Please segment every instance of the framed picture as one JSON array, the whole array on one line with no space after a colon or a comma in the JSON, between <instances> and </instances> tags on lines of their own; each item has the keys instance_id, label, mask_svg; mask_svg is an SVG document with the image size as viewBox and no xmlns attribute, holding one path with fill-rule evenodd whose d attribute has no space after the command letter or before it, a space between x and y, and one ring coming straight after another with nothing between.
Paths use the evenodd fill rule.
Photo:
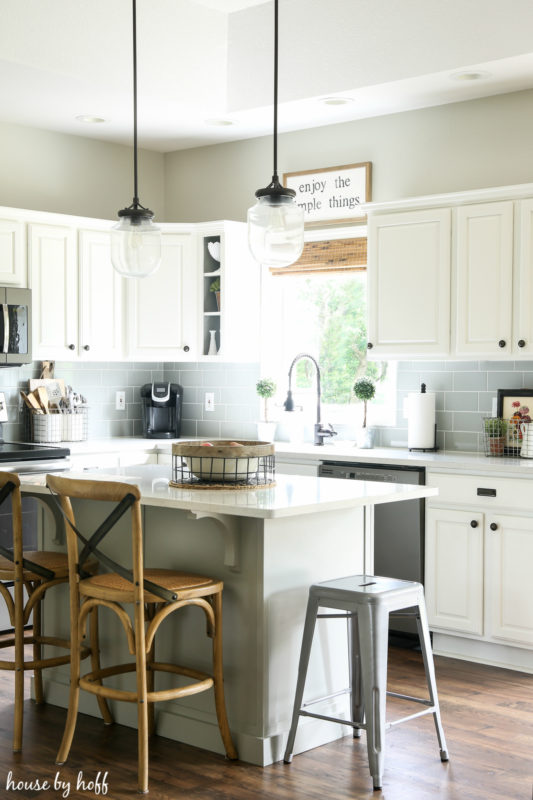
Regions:
<instances>
[{"instance_id":1,"label":"framed picture","mask_svg":"<svg viewBox=\"0 0 533 800\"><path fill-rule=\"evenodd\" d=\"M522 434L520 430L520 424L525 423L529 424L533 419L533 389L499 389L497 393L497 416L510 421L507 430L505 453L511 455L519 453L522 442Z\"/></svg>"},{"instance_id":2,"label":"framed picture","mask_svg":"<svg viewBox=\"0 0 533 800\"><path fill-rule=\"evenodd\" d=\"M361 163L288 173L283 174L283 185L296 191L296 203L304 208L305 228L328 224L342 224L364 222L367 218L359 206L371 200L371 161Z\"/></svg>"}]
</instances>

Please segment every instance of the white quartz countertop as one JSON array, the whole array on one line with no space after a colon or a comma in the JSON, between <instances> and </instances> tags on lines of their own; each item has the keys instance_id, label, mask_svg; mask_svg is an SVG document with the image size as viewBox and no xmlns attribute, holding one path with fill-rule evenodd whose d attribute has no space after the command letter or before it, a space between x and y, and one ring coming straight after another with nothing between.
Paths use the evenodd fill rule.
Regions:
<instances>
[{"instance_id":1,"label":"white quartz countertop","mask_svg":"<svg viewBox=\"0 0 533 800\"><path fill-rule=\"evenodd\" d=\"M170 465L143 465L129 467L86 471L72 470L61 473L62 477L70 477L80 479L113 480L136 484L140 487L142 505L202 512L207 512L257 518L271 518L291 516L426 497L438 494L438 490L430 487L300 476L277 475L275 486L251 490L237 490L179 489L169 486ZM37 493L48 493L45 483L45 475L21 475L22 487Z\"/></svg>"},{"instance_id":2,"label":"white quartz countertop","mask_svg":"<svg viewBox=\"0 0 533 800\"><path fill-rule=\"evenodd\" d=\"M309 444L274 442L278 460L309 462L334 461L383 464L388 465L398 464L424 467L435 471L444 470L478 473L497 473L511 476L519 474L533 477L533 458L486 457L483 453L455 451L419 452L411 452L406 448L383 447L370 449L357 449L352 442L337 442L319 447ZM73 442L63 443L70 449L73 456L87 454L136 451L147 453L162 453L171 455L172 440L147 439L138 437L115 437L107 439L95 439L82 442Z\"/></svg>"}]
</instances>

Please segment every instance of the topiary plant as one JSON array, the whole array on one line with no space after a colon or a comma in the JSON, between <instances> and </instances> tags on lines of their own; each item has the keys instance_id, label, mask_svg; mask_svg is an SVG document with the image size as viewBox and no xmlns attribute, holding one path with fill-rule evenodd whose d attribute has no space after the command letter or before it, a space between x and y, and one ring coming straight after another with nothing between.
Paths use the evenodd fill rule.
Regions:
<instances>
[{"instance_id":1,"label":"topiary plant","mask_svg":"<svg viewBox=\"0 0 533 800\"><path fill-rule=\"evenodd\" d=\"M373 399L375 395L376 389L374 382L369 378L363 377L354 382L353 391L357 399L362 401L364 404L364 418L362 427L366 429L367 423L367 402Z\"/></svg>"},{"instance_id":2,"label":"topiary plant","mask_svg":"<svg viewBox=\"0 0 533 800\"><path fill-rule=\"evenodd\" d=\"M276 383L272 379L266 378L262 378L257 382L256 387L257 394L264 399L264 418L265 422L268 422L268 400L273 397L277 389Z\"/></svg>"}]
</instances>

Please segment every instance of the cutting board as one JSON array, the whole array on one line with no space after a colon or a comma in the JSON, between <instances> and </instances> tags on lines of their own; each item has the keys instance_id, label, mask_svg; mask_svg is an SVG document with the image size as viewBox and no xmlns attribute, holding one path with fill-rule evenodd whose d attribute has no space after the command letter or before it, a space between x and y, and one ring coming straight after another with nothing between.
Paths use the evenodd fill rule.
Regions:
<instances>
[{"instance_id":1,"label":"cutting board","mask_svg":"<svg viewBox=\"0 0 533 800\"><path fill-rule=\"evenodd\" d=\"M30 393L40 387L44 387L47 391L49 403L53 405L58 405L62 397L65 397L65 381L62 379L52 379L30 379L29 382Z\"/></svg>"}]
</instances>

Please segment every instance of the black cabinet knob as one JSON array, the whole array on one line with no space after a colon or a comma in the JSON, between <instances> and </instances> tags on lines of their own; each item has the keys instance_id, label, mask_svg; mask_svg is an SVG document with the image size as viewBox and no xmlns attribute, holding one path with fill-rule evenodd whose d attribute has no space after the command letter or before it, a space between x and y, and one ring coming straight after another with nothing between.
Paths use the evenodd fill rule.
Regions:
<instances>
[{"instance_id":1,"label":"black cabinet knob","mask_svg":"<svg viewBox=\"0 0 533 800\"><path fill-rule=\"evenodd\" d=\"M492 531L496 531L498 529L498 525L496 523L492 523L490 524L490 528Z\"/></svg>"},{"instance_id":2,"label":"black cabinet knob","mask_svg":"<svg viewBox=\"0 0 533 800\"><path fill-rule=\"evenodd\" d=\"M69 344L68 347L68 349L73 350L75 349L75 345L73 344Z\"/></svg>"},{"instance_id":3,"label":"black cabinet knob","mask_svg":"<svg viewBox=\"0 0 533 800\"><path fill-rule=\"evenodd\" d=\"M498 345L500 348L504 348L506 345L506 341L502 339L500 341L499 339Z\"/></svg>"},{"instance_id":4,"label":"black cabinet knob","mask_svg":"<svg viewBox=\"0 0 533 800\"><path fill-rule=\"evenodd\" d=\"M373 348L373 344L370 342L368 342L367 345L367 349L371 349Z\"/></svg>"},{"instance_id":5,"label":"black cabinet knob","mask_svg":"<svg viewBox=\"0 0 533 800\"><path fill-rule=\"evenodd\" d=\"M521 338L518 342L518 347L522 348L525 347L526 341L522 339Z\"/></svg>"},{"instance_id":6,"label":"black cabinet knob","mask_svg":"<svg viewBox=\"0 0 533 800\"><path fill-rule=\"evenodd\" d=\"M190 347L187 345L186 344L183 348L184 352L186 352L186 353L190 351Z\"/></svg>"},{"instance_id":7,"label":"black cabinet knob","mask_svg":"<svg viewBox=\"0 0 533 800\"><path fill-rule=\"evenodd\" d=\"M90 350L90 346L88 345L86 345L82 348L86 351L89 351Z\"/></svg>"},{"instance_id":8,"label":"black cabinet knob","mask_svg":"<svg viewBox=\"0 0 533 800\"><path fill-rule=\"evenodd\" d=\"M478 523L477 520L473 520L470 522L470 526L473 528L477 528L478 527Z\"/></svg>"}]
</instances>

